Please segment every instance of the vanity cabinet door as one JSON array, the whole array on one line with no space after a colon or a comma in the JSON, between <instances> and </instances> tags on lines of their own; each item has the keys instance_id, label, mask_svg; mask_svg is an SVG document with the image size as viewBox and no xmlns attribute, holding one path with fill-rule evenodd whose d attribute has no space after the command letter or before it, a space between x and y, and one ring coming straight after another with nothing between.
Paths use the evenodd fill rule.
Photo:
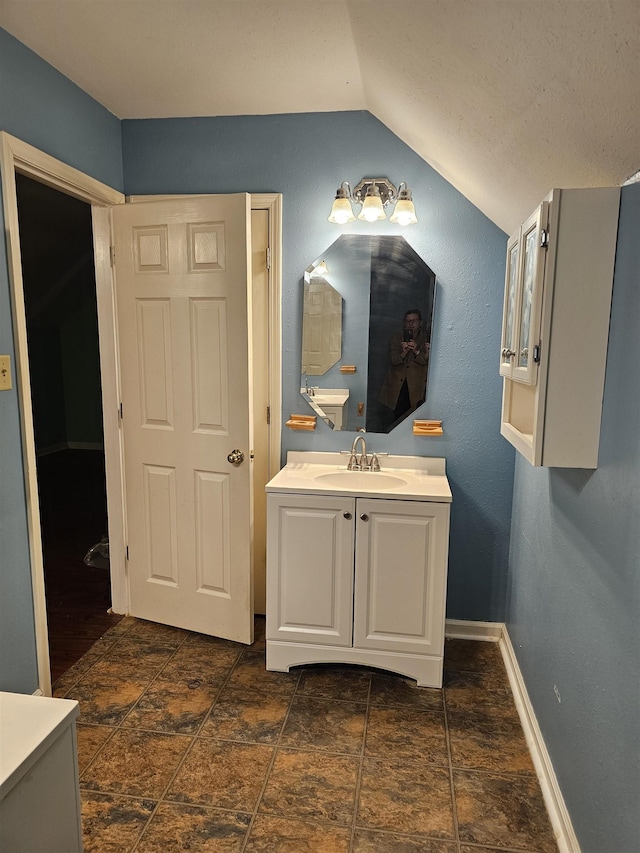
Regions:
<instances>
[{"instance_id":1,"label":"vanity cabinet door","mask_svg":"<svg viewBox=\"0 0 640 853\"><path fill-rule=\"evenodd\" d=\"M269 494L268 499L267 526L267 638L273 640L346 646L352 646L354 534L355 499L339 496Z\"/></svg>"},{"instance_id":2,"label":"vanity cabinet door","mask_svg":"<svg viewBox=\"0 0 640 853\"><path fill-rule=\"evenodd\" d=\"M508 240L505 285L505 291L500 361L500 374L514 380L532 385L537 381L538 363L534 349L540 344L540 326L547 240L548 202L543 202L514 235Z\"/></svg>"},{"instance_id":3,"label":"vanity cabinet door","mask_svg":"<svg viewBox=\"0 0 640 853\"><path fill-rule=\"evenodd\" d=\"M445 604L450 504L376 499L358 499L356 509L356 542L354 648L360 648L438 656L443 654Z\"/></svg>"}]
</instances>

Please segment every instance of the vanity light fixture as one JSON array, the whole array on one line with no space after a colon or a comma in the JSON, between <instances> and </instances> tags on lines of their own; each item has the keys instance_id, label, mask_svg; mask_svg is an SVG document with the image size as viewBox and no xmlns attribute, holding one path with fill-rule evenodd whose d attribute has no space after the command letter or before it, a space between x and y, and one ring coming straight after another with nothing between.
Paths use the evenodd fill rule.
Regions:
<instances>
[{"instance_id":1,"label":"vanity light fixture","mask_svg":"<svg viewBox=\"0 0 640 853\"><path fill-rule=\"evenodd\" d=\"M345 180L338 189L328 221L338 224L344 224L355 221L352 204L356 203L362 206L358 219L370 222L380 221L386 219L385 207L391 204L396 204L389 221L402 225L415 224L417 220L411 192L403 180L397 189L387 178L363 178L352 191L349 183Z\"/></svg>"},{"instance_id":2,"label":"vanity light fixture","mask_svg":"<svg viewBox=\"0 0 640 853\"><path fill-rule=\"evenodd\" d=\"M322 277L326 276L329 272L325 261L323 260L319 263L311 270L310 275L311 278L316 277Z\"/></svg>"}]
</instances>

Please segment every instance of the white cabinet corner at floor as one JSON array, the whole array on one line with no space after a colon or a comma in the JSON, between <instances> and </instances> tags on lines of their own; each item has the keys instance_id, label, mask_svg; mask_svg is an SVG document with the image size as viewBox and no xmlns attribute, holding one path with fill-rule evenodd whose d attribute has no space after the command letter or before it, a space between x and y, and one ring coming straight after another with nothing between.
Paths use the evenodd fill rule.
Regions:
<instances>
[{"instance_id":1,"label":"white cabinet corner at floor","mask_svg":"<svg viewBox=\"0 0 640 853\"><path fill-rule=\"evenodd\" d=\"M500 433L534 466L597 468L620 194L619 187L576 189L554 189L508 242L500 365L504 385Z\"/></svg>"},{"instance_id":2,"label":"white cabinet corner at floor","mask_svg":"<svg viewBox=\"0 0 640 853\"><path fill-rule=\"evenodd\" d=\"M0 697L0 844L0 850L10 853L83 853L75 719L79 708L77 701L1 692Z\"/></svg>"}]
</instances>

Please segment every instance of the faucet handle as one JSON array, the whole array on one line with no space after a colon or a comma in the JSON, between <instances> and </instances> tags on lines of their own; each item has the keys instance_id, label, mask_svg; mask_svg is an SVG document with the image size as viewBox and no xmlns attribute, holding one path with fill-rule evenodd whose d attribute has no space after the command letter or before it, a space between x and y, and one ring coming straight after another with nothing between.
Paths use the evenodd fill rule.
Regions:
<instances>
[{"instance_id":1,"label":"faucet handle","mask_svg":"<svg viewBox=\"0 0 640 853\"><path fill-rule=\"evenodd\" d=\"M376 453L373 453L371 457L370 464L370 470L373 472L380 472L380 466L378 457Z\"/></svg>"},{"instance_id":2,"label":"faucet handle","mask_svg":"<svg viewBox=\"0 0 640 853\"><path fill-rule=\"evenodd\" d=\"M355 453L351 452L348 464L347 465L347 470L351 471L360 469L360 465L358 461L357 457Z\"/></svg>"}]
</instances>

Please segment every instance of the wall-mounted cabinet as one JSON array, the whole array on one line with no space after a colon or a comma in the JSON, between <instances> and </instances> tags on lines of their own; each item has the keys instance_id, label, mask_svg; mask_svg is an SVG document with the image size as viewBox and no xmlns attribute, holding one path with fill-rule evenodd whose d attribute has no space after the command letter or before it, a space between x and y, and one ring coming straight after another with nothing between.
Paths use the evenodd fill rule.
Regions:
<instances>
[{"instance_id":1,"label":"wall-mounted cabinet","mask_svg":"<svg viewBox=\"0 0 640 853\"><path fill-rule=\"evenodd\" d=\"M596 468L597 464L617 232L620 188L584 189L554 190L508 241L502 337L500 351L500 372L504 381L502 409L501 433L534 466Z\"/></svg>"}]
</instances>

